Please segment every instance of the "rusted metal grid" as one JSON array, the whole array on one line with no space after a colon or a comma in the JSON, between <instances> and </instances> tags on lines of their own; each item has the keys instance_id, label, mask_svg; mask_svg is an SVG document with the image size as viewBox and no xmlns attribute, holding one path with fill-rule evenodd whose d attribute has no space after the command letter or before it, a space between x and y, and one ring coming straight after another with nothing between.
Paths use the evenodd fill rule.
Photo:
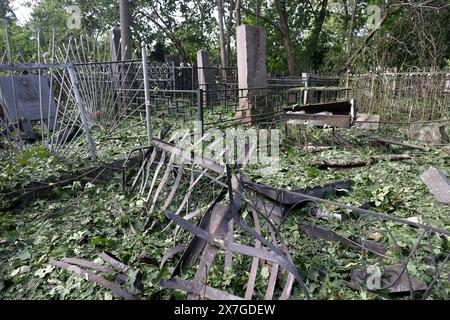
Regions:
<instances>
[{"instance_id":1,"label":"rusted metal grid","mask_svg":"<svg viewBox=\"0 0 450 320\"><path fill-rule=\"evenodd\" d=\"M284 89L280 88L269 88L254 88L248 89L244 88L236 89L220 89L213 91L201 91L204 98L202 101L203 105L203 114L199 116L202 120L203 125L206 130L210 128L225 128L240 125L246 125L273 124L277 122L286 98Z\"/></svg>"}]
</instances>

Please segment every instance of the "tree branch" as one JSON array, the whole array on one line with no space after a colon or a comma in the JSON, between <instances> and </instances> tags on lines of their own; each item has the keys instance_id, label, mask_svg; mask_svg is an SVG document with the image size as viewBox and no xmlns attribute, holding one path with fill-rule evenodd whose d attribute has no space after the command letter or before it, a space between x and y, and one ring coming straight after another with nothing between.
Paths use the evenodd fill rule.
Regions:
<instances>
[{"instance_id":1,"label":"tree branch","mask_svg":"<svg viewBox=\"0 0 450 320\"><path fill-rule=\"evenodd\" d=\"M177 38L173 32L169 31L170 30L165 24L163 20L159 18L161 21L161 23L156 19L152 16L154 12L157 17L160 17L158 13L154 9L152 14L150 14L141 10L137 10L137 13L142 15L142 16L146 17L156 25L160 30L162 32L166 34L174 44L180 54L181 58L183 62L187 62L187 55L183 45L181 41Z\"/></svg>"},{"instance_id":2,"label":"tree branch","mask_svg":"<svg viewBox=\"0 0 450 320\"><path fill-rule=\"evenodd\" d=\"M265 22L269 24L275 28L275 29L281 33L282 33L282 31L281 27L269 19L263 16L259 16L259 20L260 19ZM243 11L246 13L255 17L257 17L257 14L254 12L242 6L241 9Z\"/></svg>"},{"instance_id":3,"label":"tree branch","mask_svg":"<svg viewBox=\"0 0 450 320\"><path fill-rule=\"evenodd\" d=\"M408 3L400 3L394 5L394 9L388 11L382 19L379 24L378 28L374 28L366 37L361 45L350 57L345 64L338 72L345 72L354 62L357 57L367 46L370 41L378 31L390 17L402 10ZM417 5L420 7L427 5L437 0L429 0Z\"/></svg>"}]
</instances>

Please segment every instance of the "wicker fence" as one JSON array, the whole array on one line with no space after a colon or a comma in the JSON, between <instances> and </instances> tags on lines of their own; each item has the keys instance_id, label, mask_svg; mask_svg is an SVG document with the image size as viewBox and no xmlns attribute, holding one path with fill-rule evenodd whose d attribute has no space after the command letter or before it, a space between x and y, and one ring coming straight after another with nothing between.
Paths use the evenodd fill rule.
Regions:
<instances>
[{"instance_id":1,"label":"wicker fence","mask_svg":"<svg viewBox=\"0 0 450 320\"><path fill-rule=\"evenodd\" d=\"M349 74L345 78L341 79L344 85L348 85L351 89L348 94L357 101L359 112L377 114L381 116L382 120L397 121L424 121L442 119L450 119L450 70L424 70L417 72L383 72L363 74Z\"/></svg>"}]
</instances>

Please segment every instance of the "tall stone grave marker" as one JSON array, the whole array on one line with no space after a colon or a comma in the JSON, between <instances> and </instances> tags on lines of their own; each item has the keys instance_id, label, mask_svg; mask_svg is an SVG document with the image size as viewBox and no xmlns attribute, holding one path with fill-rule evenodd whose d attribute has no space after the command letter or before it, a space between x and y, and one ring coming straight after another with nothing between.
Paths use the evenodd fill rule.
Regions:
<instances>
[{"instance_id":1,"label":"tall stone grave marker","mask_svg":"<svg viewBox=\"0 0 450 320\"><path fill-rule=\"evenodd\" d=\"M210 59L208 53L204 50L199 50L198 49L197 54L198 79L199 89L207 90L207 85L212 83L213 81L213 77L211 68Z\"/></svg>"},{"instance_id":2,"label":"tall stone grave marker","mask_svg":"<svg viewBox=\"0 0 450 320\"><path fill-rule=\"evenodd\" d=\"M272 112L273 108L265 96L267 85L266 52L267 33L265 29L259 26L254 26L240 25L237 29L237 51L239 94L239 106L236 113L236 120L250 125L257 121L263 115Z\"/></svg>"}]
</instances>

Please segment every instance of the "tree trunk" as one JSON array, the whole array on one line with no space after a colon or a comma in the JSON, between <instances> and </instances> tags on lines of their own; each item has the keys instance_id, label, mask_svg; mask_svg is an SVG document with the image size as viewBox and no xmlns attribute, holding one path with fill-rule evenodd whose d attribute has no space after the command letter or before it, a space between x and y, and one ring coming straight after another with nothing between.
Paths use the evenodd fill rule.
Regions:
<instances>
[{"instance_id":1,"label":"tree trunk","mask_svg":"<svg viewBox=\"0 0 450 320\"><path fill-rule=\"evenodd\" d=\"M259 25L260 11L260 0L256 0L256 5L255 9L256 15L256 25Z\"/></svg>"},{"instance_id":2,"label":"tree trunk","mask_svg":"<svg viewBox=\"0 0 450 320\"><path fill-rule=\"evenodd\" d=\"M342 17L343 26L342 27L342 34L341 43L347 44L346 40L348 39L348 35L349 25L351 18L351 16L349 10L349 5L347 1L348 0L342 0L343 5L344 9L344 13ZM349 0L351 1L353 0Z\"/></svg>"},{"instance_id":3,"label":"tree trunk","mask_svg":"<svg viewBox=\"0 0 450 320\"><path fill-rule=\"evenodd\" d=\"M129 0L120 0L119 6L120 10L120 14L121 36L121 52L122 60L131 60L131 30L130 25Z\"/></svg>"},{"instance_id":4,"label":"tree trunk","mask_svg":"<svg viewBox=\"0 0 450 320\"><path fill-rule=\"evenodd\" d=\"M217 0L218 13L220 14L218 15L219 21L219 28L220 42L221 56L222 76L223 80L226 80L227 75L226 71L227 65L226 46L224 26L224 13L223 0Z\"/></svg>"},{"instance_id":5,"label":"tree trunk","mask_svg":"<svg viewBox=\"0 0 450 320\"><path fill-rule=\"evenodd\" d=\"M230 0L229 3L229 14L227 18L226 19L226 23L227 41L226 50L227 64L228 68L232 63L231 44L231 42L233 34L233 14L235 6L234 0Z\"/></svg>"},{"instance_id":6,"label":"tree trunk","mask_svg":"<svg viewBox=\"0 0 450 320\"><path fill-rule=\"evenodd\" d=\"M282 34L284 49L285 53L285 57L288 67L288 72L291 77L297 74L297 66L295 60L294 53L291 36L290 37L290 32L287 13L285 0L276 0L275 2L280 19L280 30Z\"/></svg>"},{"instance_id":7,"label":"tree trunk","mask_svg":"<svg viewBox=\"0 0 450 320\"><path fill-rule=\"evenodd\" d=\"M185 50L183 43L177 38L174 36L170 34L168 34L169 38L171 39L180 55L181 61L185 64L189 63L186 51Z\"/></svg>"},{"instance_id":8,"label":"tree trunk","mask_svg":"<svg viewBox=\"0 0 450 320\"><path fill-rule=\"evenodd\" d=\"M357 11L357 7L359 2L359 0L353 0L355 1L352 13L350 24L348 31L347 42L347 58L349 58L353 47L353 35L356 18Z\"/></svg>"},{"instance_id":9,"label":"tree trunk","mask_svg":"<svg viewBox=\"0 0 450 320\"><path fill-rule=\"evenodd\" d=\"M394 155L386 157L387 156L381 156L377 157L375 156L371 157L367 160L354 160L343 162L338 162L329 160L312 162L314 163L312 165L320 169L337 168L351 168L358 167L367 166L383 161L398 161L411 160L412 156L408 154L402 154L398 155Z\"/></svg>"},{"instance_id":10,"label":"tree trunk","mask_svg":"<svg viewBox=\"0 0 450 320\"><path fill-rule=\"evenodd\" d=\"M315 26L312 33L309 44L308 49L308 59L311 67L312 66L314 65L314 60L316 53L320 35L322 30L326 15L327 12L328 0L322 0L321 10L320 11L318 16L316 20Z\"/></svg>"},{"instance_id":11,"label":"tree trunk","mask_svg":"<svg viewBox=\"0 0 450 320\"><path fill-rule=\"evenodd\" d=\"M241 0L236 0L235 13L236 11L236 27L240 26L242 21L241 16Z\"/></svg>"},{"instance_id":12,"label":"tree trunk","mask_svg":"<svg viewBox=\"0 0 450 320\"><path fill-rule=\"evenodd\" d=\"M389 8L386 14L381 20L379 23L378 28L374 28L374 29L370 31L364 39L362 43L356 51L350 55L345 64L339 71L342 72L346 71L353 63L359 54L366 48L370 41L378 31L390 17L398 12L402 9L402 6L398 6L390 11ZM429 0L424 3L424 5L431 3L435 0Z\"/></svg>"}]
</instances>

